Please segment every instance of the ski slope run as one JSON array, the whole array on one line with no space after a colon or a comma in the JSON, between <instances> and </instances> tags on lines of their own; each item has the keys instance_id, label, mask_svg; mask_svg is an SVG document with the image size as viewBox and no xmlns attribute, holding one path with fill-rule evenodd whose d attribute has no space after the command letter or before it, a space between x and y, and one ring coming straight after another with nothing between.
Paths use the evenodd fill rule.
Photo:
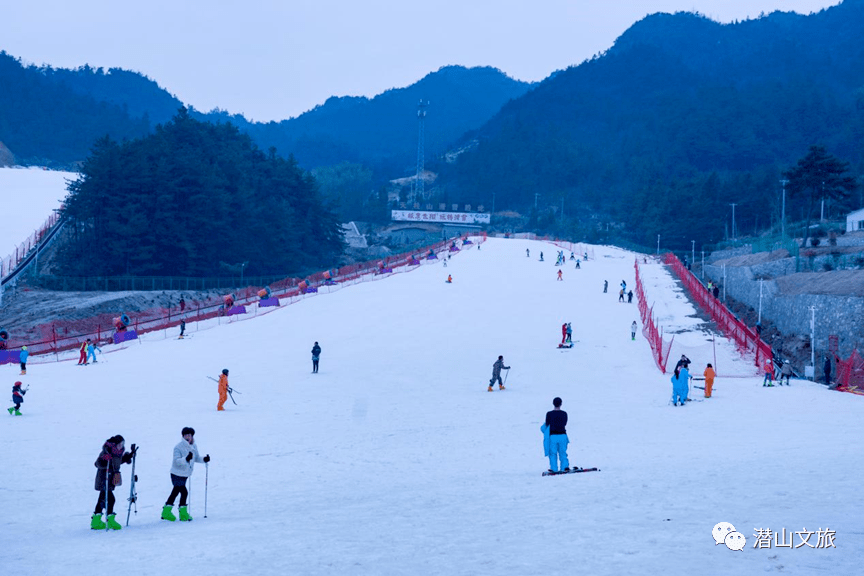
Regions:
<instances>
[{"instance_id":1,"label":"ski slope run","mask_svg":"<svg viewBox=\"0 0 864 576\"><path fill-rule=\"evenodd\" d=\"M632 254L603 246L577 271L569 260L559 283L553 263L556 247L538 242L492 239L443 263L308 299L255 319L200 332L184 341L154 337L112 354L108 346L97 364L79 368L73 361L32 365L21 378L16 365L3 367L7 392L19 377L29 388L20 417L3 416L0 449L4 465L0 493L3 566L18 575L121 574L497 574L724 574L857 574L863 549L860 439L864 430L864 398L832 392L806 381L769 389L726 340L717 339L717 363L736 378L718 378L713 399L671 408L669 375L659 374L643 337L630 341L630 323L639 318L636 304L618 304L615 285L634 282ZM117 433L138 445L138 512L120 533L88 530L95 499L93 463L104 441ZM158 520L170 489L171 454L183 426L194 426L201 454L210 454L207 519L203 518L205 469L198 464L191 482L191 524ZM660 265L643 265L647 290L666 326L695 347L706 340L689 304ZM568 413L571 464L600 467L601 472L547 477L539 427L555 395ZM753 548L757 528L781 531L831 529L836 548ZM719 521L732 523L748 540L742 552L715 544L711 530ZM217 414L215 376L226 367L238 403ZM486 392L493 362L501 353L510 368L505 391ZM124 465L124 485L117 490L119 518L125 524L130 468ZM573 322L573 350L557 350L562 322ZM312 342L322 344L320 374L310 374ZM700 374L707 359L691 356L693 374Z\"/></svg>"}]
</instances>

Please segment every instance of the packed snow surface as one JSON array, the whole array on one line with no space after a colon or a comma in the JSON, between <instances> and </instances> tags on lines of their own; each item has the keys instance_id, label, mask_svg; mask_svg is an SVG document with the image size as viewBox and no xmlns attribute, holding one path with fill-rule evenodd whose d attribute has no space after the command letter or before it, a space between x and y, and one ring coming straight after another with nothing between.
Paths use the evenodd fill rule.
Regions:
<instances>
[{"instance_id":1,"label":"packed snow surface","mask_svg":"<svg viewBox=\"0 0 864 576\"><path fill-rule=\"evenodd\" d=\"M2 199L3 214L0 218L0 258L5 257L45 223L55 210L60 208L63 200L68 193L66 189L67 181L74 180L79 176L73 172L51 171L40 168L22 168L0 168L0 199Z\"/></svg>"},{"instance_id":2,"label":"packed snow surface","mask_svg":"<svg viewBox=\"0 0 864 576\"><path fill-rule=\"evenodd\" d=\"M671 382L657 369L645 338L629 338L638 307L616 302L620 280L634 284L633 254L602 246L578 271L569 260L557 282L553 245L521 240L492 239L443 263L426 264L413 271L311 297L268 314L215 326L187 326L194 337L180 341L156 332L118 351L106 346L98 364L78 367L69 355L57 362L36 358L19 378L17 366L2 366L7 393L18 378L30 387L19 418L2 413L1 564L16 575L288 574L597 575L648 574L860 574L860 554L864 548L861 439L864 434L864 398L794 379L791 386L764 388L753 366L720 337L715 344L719 376L711 400L694 388L687 407L670 406ZM96 500L94 462L104 441L116 433L141 446L137 464L139 503L129 525L118 532L91 532L88 521ZM691 372L698 376L716 353L689 304L662 266L643 264L647 295L666 330L706 353L692 358ZM170 458L183 426L194 426L200 452L211 455L205 519L205 466L198 464L191 479L191 523L160 521L160 511L170 491ZM556 395L569 415L570 461L602 471L546 478L540 426ZM753 548L759 528L780 532L832 530L834 547ZM742 552L714 543L712 528L728 521L747 539ZM217 414L215 377L226 367L238 403ZM509 367L505 391L487 392L492 364L500 353ZM125 525L131 467L123 466L124 484L116 490L118 519ZM573 322L575 348L558 351L562 322ZM323 349L319 374L311 374L311 347L317 340Z\"/></svg>"}]
</instances>

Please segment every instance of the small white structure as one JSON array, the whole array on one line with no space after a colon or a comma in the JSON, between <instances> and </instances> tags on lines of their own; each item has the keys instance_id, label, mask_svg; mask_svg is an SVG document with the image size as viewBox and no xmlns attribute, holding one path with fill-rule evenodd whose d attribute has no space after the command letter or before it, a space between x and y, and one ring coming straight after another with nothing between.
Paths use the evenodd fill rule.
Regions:
<instances>
[{"instance_id":1,"label":"small white structure","mask_svg":"<svg viewBox=\"0 0 864 576\"><path fill-rule=\"evenodd\" d=\"M846 231L849 232L860 231L864 230L864 209L859 209L859 210L852 212L847 215L846 224Z\"/></svg>"}]
</instances>

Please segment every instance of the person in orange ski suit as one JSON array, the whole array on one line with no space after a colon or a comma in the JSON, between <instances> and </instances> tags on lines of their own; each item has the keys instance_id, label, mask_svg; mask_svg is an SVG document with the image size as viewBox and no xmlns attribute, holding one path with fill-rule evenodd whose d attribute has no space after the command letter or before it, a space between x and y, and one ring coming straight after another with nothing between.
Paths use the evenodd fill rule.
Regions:
<instances>
[{"instance_id":1,"label":"person in orange ski suit","mask_svg":"<svg viewBox=\"0 0 864 576\"><path fill-rule=\"evenodd\" d=\"M711 398L714 379L717 376L711 364L709 362L703 374L705 378L705 398Z\"/></svg>"},{"instance_id":2,"label":"person in orange ski suit","mask_svg":"<svg viewBox=\"0 0 864 576\"><path fill-rule=\"evenodd\" d=\"M217 405L217 411L224 411L224 405L227 400L228 394L228 376L229 372L228 369L223 369L218 381L219 401Z\"/></svg>"}]
</instances>

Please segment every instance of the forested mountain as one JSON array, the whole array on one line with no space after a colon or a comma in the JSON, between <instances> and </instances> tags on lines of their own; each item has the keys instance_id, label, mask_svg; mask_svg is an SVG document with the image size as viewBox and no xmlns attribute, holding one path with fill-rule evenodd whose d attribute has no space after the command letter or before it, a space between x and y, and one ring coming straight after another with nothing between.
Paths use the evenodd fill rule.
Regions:
<instances>
[{"instance_id":1,"label":"forested mountain","mask_svg":"<svg viewBox=\"0 0 864 576\"><path fill-rule=\"evenodd\" d=\"M520 99L510 103L470 138L479 138L479 145L451 165L440 164L439 193L453 199L489 204L495 191L497 209L529 211L540 193L538 206L564 206L564 214L577 217L562 224L557 214L538 214L540 226L597 239L607 236L598 232L603 223L623 224L625 238L652 246L659 233L667 246L690 248L691 238L705 243L722 238L732 202L738 205L736 217L739 230L751 232L779 219L780 173L792 166L814 144L820 144L862 175L864 165L864 0L847 0L840 5L810 16L776 13L754 20L722 25L694 13L658 14L645 18L626 31L608 52L550 77ZM799 219L802 203L790 197L786 214ZM844 206L834 206L835 211L861 202L857 195Z\"/></svg>"},{"instance_id":2,"label":"forested mountain","mask_svg":"<svg viewBox=\"0 0 864 576\"><path fill-rule=\"evenodd\" d=\"M80 179L70 185L70 194L65 201L64 216L74 222L74 237L64 245L61 255L62 275L127 275L192 276L223 275L245 263L246 274L286 274L335 265L344 248L336 216L324 206L314 179L290 160L261 152L248 136L229 124L218 125L193 119L184 108L170 121L160 125L147 137L119 143L103 137L82 166Z\"/></svg>"},{"instance_id":3,"label":"forested mountain","mask_svg":"<svg viewBox=\"0 0 864 576\"><path fill-rule=\"evenodd\" d=\"M464 132L479 127L496 113L504 103L525 93L532 85L512 79L496 69L452 66L435 71L409 87L389 90L371 99L360 97L334 97L300 116L279 122L257 123L247 121L242 115L215 110L205 114L190 108L188 113L196 119L233 124L250 135L263 150L273 146L283 156L293 155L305 169L348 162L361 163L386 178L405 175L416 163L417 133L416 106L421 99L431 102L426 122L426 156L437 155ZM106 134L117 140L140 136L172 118L183 103L150 79L138 73L115 68L105 70L85 65L74 70L28 66L4 52L0 52L0 138L21 161L66 164L85 159L94 140Z\"/></svg>"}]
</instances>

